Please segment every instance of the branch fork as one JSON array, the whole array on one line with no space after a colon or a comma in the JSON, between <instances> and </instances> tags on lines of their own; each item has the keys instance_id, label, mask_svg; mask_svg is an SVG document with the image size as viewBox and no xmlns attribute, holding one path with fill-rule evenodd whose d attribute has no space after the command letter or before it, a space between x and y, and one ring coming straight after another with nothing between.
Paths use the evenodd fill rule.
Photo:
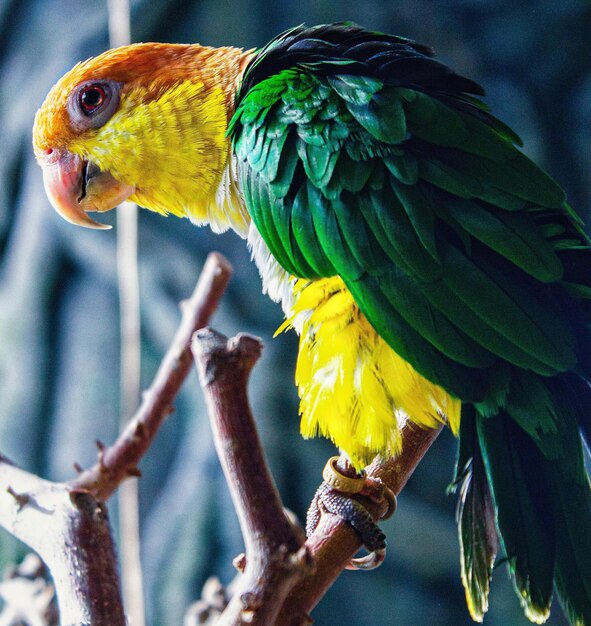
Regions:
<instances>
[{"instance_id":1,"label":"branch fork","mask_svg":"<svg viewBox=\"0 0 591 626\"><path fill-rule=\"evenodd\" d=\"M304 543L302 530L288 521L266 463L248 402L246 389L250 372L262 352L259 339L242 334L230 339L210 329L202 329L194 335L192 347L206 401L215 444L237 513L246 547L246 556L235 561L241 573L232 585L233 594L224 612L212 622L217 626L236 626L242 624L293 626L304 626L311 623L310 613L362 545L358 535L341 517L323 512L314 531ZM382 484L395 495L399 494L418 463L441 430L421 430L408 425L403 432L404 443L403 451L397 459L385 461L376 460L366 469L368 479ZM363 498L364 504L376 521L387 513L391 503L386 499ZM345 471L349 464L343 455L336 464Z\"/></svg>"},{"instance_id":2,"label":"branch fork","mask_svg":"<svg viewBox=\"0 0 591 626\"><path fill-rule=\"evenodd\" d=\"M61 625L124 626L126 622L121 599L117 562L105 501L125 478L138 475L138 463L151 444L160 426L171 411L172 403L192 365L190 343L193 332L206 324L219 302L231 275L230 265L220 254L211 254L208 259L194 293L184 305L181 324L150 388L145 394L141 405L128 426L112 446L97 442L98 462L88 470L74 466L79 475L68 483L56 483L44 480L15 466L6 458L0 455L0 525L37 552L50 569L55 585L60 611Z\"/></svg>"},{"instance_id":3,"label":"branch fork","mask_svg":"<svg viewBox=\"0 0 591 626\"><path fill-rule=\"evenodd\" d=\"M259 339L242 333L231 339L204 328L220 299L232 271L221 255L214 254L209 257L193 296L182 306L182 320L174 340L131 422L113 445L98 444L99 461L87 471L75 465L78 476L67 483L51 483L21 469L0 455L0 524L36 551L51 570L59 600L61 624L123 626L126 622L121 599L116 559L105 501L125 478L139 475L138 463L151 444L161 424L172 410L174 399L195 359L200 376L218 454L227 479L245 542L246 555L237 561L239 575L230 586L232 593L227 605L215 622L216 626L251 625L303 626L312 623L309 614L361 546L357 533L340 518L325 511L313 533L306 540L303 532L286 514L266 462L248 402L246 388L251 371L263 350ZM384 462L375 461L367 469L367 477L382 482L397 495L439 431L424 431L407 426L403 434L403 451L397 459ZM388 505L365 498L367 509L376 520L383 514ZM340 459L338 467L346 467L346 459Z\"/></svg>"}]
</instances>

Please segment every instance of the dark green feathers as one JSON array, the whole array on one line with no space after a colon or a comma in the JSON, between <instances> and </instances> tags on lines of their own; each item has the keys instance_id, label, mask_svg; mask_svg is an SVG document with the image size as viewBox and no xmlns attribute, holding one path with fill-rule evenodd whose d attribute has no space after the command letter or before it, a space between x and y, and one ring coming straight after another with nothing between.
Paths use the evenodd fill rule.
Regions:
<instances>
[{"instance_id":1,"label":"dark green feathers","mask_svg":"<svg viewBox=\"0 0 591 626\"><path fill-rule=\"evenodd\" d=\"M573 622L591 625L591 536L589 481L584 471L578 426L590 429L591 397L586 381L590 375L591 256L581 226L557 184L518 149L518 136L492 116L474 95L482 95L481 88L433 59L428 48L401 38L368 32L350 24L288 30L258 53L245 73L230 130L248 210L271 253L289 273L303 278L341 275L363 313L388 344L420 373L466 403L462 426L463 465L458 469L465 481L458 515L463 553L463 578L475 618L483 615L495 553L494 524L527 615L540 622L547 615L554 583Z\"/></svg>"},{"instance_id":2,"label":"dark green feathers","mask_svg":"<svg viewBox=\"0 0 591 626\"><path fill-rule=\"evenodd\" d=\"M289 273L311 278L339 273L355 296L366 316L390 345L422 373L464 400L497 404L499 377L503 377L508 363L548 376L574 368L581 349L571 327L584 322L573 319L567 294L558 286L564 270L559 253L564 240L547 237L549 213L555 212L557 229L568 214L561 189L512 145L503 126L480 109L459 99L459 108L452 108L452 94L441 93L442 100L406 87L394 87L377 78L344 74L328 75L327 65L335 72L354 69L352 65L315 61L314 71L288 68L252 86L240 103L232 127L246 197L254 221L272 253Z\"/></svg>"}]
</instances>

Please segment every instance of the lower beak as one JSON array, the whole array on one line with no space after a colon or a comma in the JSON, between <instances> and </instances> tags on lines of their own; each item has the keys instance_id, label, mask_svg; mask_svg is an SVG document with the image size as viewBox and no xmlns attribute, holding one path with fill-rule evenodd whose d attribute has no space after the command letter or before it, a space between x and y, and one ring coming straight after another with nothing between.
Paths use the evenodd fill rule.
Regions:
<instances>
[{"instance_id":1,"label":"lower beak","mask_svg":"<svg viewBox=\"0 0 591 626\"><path fill-rule=\"evenodd\" d=\"M100 170L93 164L65 150L51 150L40 161L43 172L43 179L46 192L52 205L65 220L76 225L97 229L110 229L109 225L99 223L89 217L87 213L97 211L102 212L110 210L125 200L135 192L135 187L119 182L108 173Z\"/></svg>"}]
</instances>

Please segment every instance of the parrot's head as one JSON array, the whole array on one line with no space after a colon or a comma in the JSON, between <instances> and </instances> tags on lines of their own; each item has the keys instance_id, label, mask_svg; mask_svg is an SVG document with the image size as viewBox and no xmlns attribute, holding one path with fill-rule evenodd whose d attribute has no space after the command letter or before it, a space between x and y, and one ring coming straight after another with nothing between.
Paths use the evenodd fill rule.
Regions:
<instances>
[{"instance_id":1,"label":"parrot's head","mask_svg":"<svg viewBox=\"0 0 591 626\"><path fill-rule=\"evenodd\" d=\"M210 48L194 45L146 43L114 49L77 65L54 86L36 115L33 136L35 155L43 170L44 185L53 207L69 222L92 228L109 228L90 218L87 213L109 211L126 198L158 213L186 216L198 223L210 222L214 229L222 230L230 226L244 232L247 219L237 191L226 130L233 111L237 84L250 55L234 48Z\"/></svg>"}]
</instances>

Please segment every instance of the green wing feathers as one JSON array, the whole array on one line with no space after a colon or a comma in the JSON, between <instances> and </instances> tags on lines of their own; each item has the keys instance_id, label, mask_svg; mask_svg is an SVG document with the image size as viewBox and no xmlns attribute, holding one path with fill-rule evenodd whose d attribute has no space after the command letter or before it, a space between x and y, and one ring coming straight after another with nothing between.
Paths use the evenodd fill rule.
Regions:
<instances>
[{"instance_id":1,"label":"green wing feathers","mask_svg":"<svg viewBox=\"0 0 591 626\"><path fill-rule=\"evenodd\" d=\"M482 119L452 105L415 90L387 85L380 80L348 75L330 76L324 80L312 74L286 70L247 92L234 120L235 148L239 160L249 211L272 253L291 274L312 278L340 274L354 295L366 316L396 351L415 366L420 373L465 400L498 404L498 380L505 377L506 363L548 376L573 369L583 348L572 328L585 322L576 318L561 282L565 271L560 252L585 241L565 202L561 188L520 153L491 116ZM258 100L261 112L254 117L250 112ZM269 107L269 92L277 99ZM447 367L440 369L442 353ZM391 319L403 319L393 326Z\"/></svg>"},{"instance_id":2,"label":"green wing feathers","mask_svg":"<svg viewBox=\"0 0 591 626\"><path fill-rule=\"evenodd\" d=\"M495 531L526 614L536 623L546 620L554 587L573 623L591 625L591 499L579 431L591 433L591 333L591 258L587 237L559 186L519 150L519 137L491 115L478 97L482 89L434 60L427 48L400 38L368 32L350 24L290 30L263 49L246 71L230 130L247 206L257 228L275 258L292 275L310 279L340 275L363 313L386 342L421 374L465 402L461 430L462 486L458 516L462 554L462 574L472 615L480 620L486 608L491 569L496 555Z\"/></svg>"}]
</instances>

